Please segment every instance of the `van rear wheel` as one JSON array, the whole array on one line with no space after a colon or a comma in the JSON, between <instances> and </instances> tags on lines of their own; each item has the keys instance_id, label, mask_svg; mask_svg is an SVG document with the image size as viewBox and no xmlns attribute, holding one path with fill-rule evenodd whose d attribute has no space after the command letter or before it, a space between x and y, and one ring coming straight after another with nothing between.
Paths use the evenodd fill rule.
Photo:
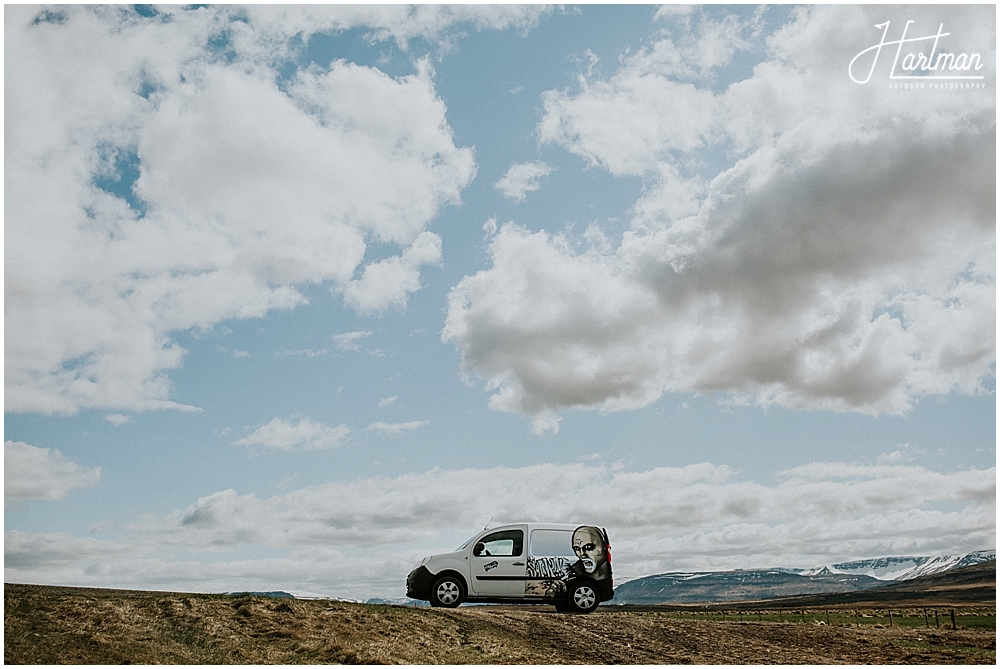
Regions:
<instances>
[{"instance_id":1,"label":"van rear wheel","mask_svg":"<svg viewBox=\"0 0 1000 669\"><path fill-rule=\"evenodd\" d=\"M460 605L465 599L465 591L464 584L456 577L447 575L436 580L432 587L430 595L430 602L432 606L437 607L454 608Z\"/></svg>"},{"instance_id":2,"label":"van rear wheel","mask_svg":"<svg viewBox=\"0 0 1000 669\"><path fill-rule=\"evenodd\" d=\"M568 609L573 612L586 614L594 611L599 603L599 598L594 586L590 583L585 581L577 583L570 588L567 599Z\"/></svg>"}]
</instances>

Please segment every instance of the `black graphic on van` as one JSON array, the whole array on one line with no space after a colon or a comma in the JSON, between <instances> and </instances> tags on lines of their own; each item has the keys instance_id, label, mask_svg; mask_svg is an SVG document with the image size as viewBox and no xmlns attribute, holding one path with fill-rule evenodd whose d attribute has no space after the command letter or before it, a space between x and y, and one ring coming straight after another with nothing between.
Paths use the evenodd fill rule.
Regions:
<instances>
[{"instance_id":1,"label":"black graphic on van","mask_svg":"<svg viewBox=\"0 0 1000 669\"><path fill-rule=\"evenodd\" d=\"M537 578L538 579L553 578L566 580L572 575L571 568L571 563L568 559L561 557L539 557L529 556L527 564L526 577L529 579Z\"/></svg>"}]
</instances>

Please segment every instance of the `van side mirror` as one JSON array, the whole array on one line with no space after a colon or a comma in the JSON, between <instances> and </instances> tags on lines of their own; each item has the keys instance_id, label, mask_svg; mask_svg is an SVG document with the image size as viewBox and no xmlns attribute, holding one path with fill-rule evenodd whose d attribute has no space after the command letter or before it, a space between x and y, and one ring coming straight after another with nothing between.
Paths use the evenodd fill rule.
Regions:
<instances>
[{"instance_id":1,"label":"van side mirror","mask_svg":"<svg viewBox=\"0 0 1000 669\"><path fill-rule=\"evenodd\" d=\"M485 550L485 545L481 542L477 542L473 550L473 555L478 557L482 555Z\"/></svg>"}]
</instances>

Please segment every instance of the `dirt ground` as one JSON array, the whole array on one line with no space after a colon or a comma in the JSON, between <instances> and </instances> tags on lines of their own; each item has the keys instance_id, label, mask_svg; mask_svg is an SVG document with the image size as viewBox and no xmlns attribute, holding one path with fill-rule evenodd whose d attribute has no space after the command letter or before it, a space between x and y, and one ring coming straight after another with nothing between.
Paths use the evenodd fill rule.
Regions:
<instances>
[{"instance_id":1,"label":"dirt ground","mask_svg":"<svg viewBox=\"0 0 1000 669\"><path fill-rule=\"evenodd\" d=\"M995 630L824 625L811 623L681 619L657 612L602 609L588 616L560 614L550 607L477 606L448 610L360 604L332 601L65 588L6 584L5 589L4 664L158 664L297 664L301 663L542 664L995 664Z\"/></svg>"}]
</instances>

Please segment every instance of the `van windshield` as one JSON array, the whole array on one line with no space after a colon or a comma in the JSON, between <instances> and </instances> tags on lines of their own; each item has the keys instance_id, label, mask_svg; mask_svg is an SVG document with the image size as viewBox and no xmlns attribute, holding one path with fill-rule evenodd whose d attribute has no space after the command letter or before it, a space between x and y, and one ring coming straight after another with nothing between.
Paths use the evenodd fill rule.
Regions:
<instances>
[{"instance_id":1,"label":"van windshield","mask_svg":"<svg viewBox=\"0 0 1000 669\"><path fill-rule=\"evenodd\" d=\"M458 552L463 550L467 548L478 535L473 535L475 536L471 537L461 545L457 548L456 548L454 552Z\"/></svg>"}]
</instances>

